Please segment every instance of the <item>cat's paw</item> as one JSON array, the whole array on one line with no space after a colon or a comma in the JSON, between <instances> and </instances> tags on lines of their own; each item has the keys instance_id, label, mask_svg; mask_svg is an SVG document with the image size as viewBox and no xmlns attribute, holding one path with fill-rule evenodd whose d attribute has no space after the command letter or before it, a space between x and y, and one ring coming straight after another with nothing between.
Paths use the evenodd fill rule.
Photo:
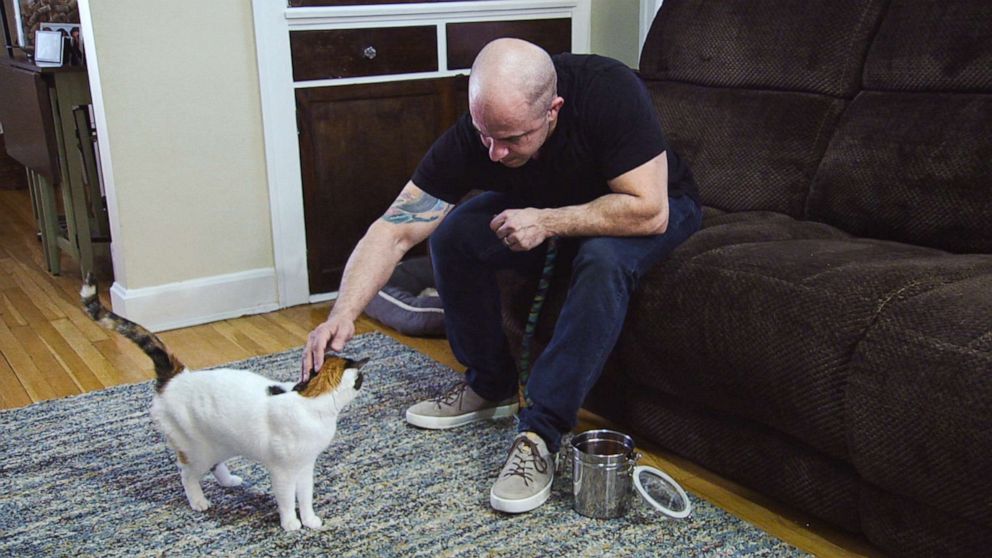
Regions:
<instances>
[{"instance_id":1,"label":"cat's paw","mask_svg":"<svg viewBox=\"0 0 992 558\"><path fill-rule=\"evenodd\" d=\"M195 498L190 498L189 501L190 505L193 510L202 512L206 510L210 507L210 503L208 499L204 496L200 496Z\"/></svg>"},{"instance_id":2,"label":"cat's paw","mask_svg":"<svg viewBox=\"0 0 992 558\"><path fill-rule=\"evenodd\" d=\"M322 519L315 515L308 517L304 517L302 520L303 525L309 528L314 529L319 529L322 527L323 523Z\"/></svg>"},{"instance_id":3,"label":"cat's paw","mask_svg":"<svg viewBox=\"0 0 992 558\"><path fill-rule=\"evenodd\" d=\"M295 531L301 529L302 524L301 524L300 520L295 517L281 520L281 525L285 531Z\"/></svg>"},{"instance_id":4,"label":"cat's paw","mask_svg":"<svg viewBox=\"0 0 992 558\"><path fill-rule=\"evenodd\" d=\"M242 484L243 480L241 477L234 475L230 475L222 480L218 478L218 483L222 486L227 488L236 487Z\"/></svg>"}]
</instances>

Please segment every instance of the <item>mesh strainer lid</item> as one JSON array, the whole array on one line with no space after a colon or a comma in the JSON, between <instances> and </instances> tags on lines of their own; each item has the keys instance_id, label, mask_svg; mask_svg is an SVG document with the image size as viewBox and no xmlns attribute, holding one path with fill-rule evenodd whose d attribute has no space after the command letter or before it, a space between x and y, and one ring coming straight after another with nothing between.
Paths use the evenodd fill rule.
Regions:
<instances>
[{"instance_id":1,"label":"mesh strainer lid","mask_svg":"<svg viewBox=\"0 0 992 558\"><path fill-rule=\"evenodd\" d=\"M692 508L691 502L682 487L667 474L656 468L645 466L637 466L634 470L634 483L637 490L645 500L657 510L672 518L681 519L689 516Z\"/></svg>"}]
</instances>

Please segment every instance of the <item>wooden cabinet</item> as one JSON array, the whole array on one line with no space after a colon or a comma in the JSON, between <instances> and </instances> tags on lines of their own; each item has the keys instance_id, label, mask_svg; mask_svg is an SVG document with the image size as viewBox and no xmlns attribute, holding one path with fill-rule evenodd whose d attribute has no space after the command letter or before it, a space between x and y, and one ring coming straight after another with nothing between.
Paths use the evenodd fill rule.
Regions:
<instances>
[{"instance_id":1,"label":"wooden cabinet","mask_svg":"<svg viewBox=\"0 0 992 558\"><path fill-rule=\"evenodd\" d=\"M284 16L288 24L288 43L297 119L308 284L311 300L337 290L347 258L369 225L380 217L409 179L420 160L435 139L467 109L467 73L476 55L487 42L498 37L515 37L534 42L554 54L588 44L588 27L581 27L580 38L574 36L576 10L589 11L586 0L477 0L469 2L382 2L347 0L289 0Z\"/></svg>"},{"instance_id":2,"label":"wooden cabinet","mask_svg":"<svg viewBox=\"0 0 992 558\"><path fill-rule=\"evenodd\" d=\"M467 107L467 78L461 77L326 87L296 90L300 121L300 142L310 286L311 292L329 292L337 289L348 256L369 225L383 213L409 179L420 159L433 142Z\"/></svg>"}]
</instances>

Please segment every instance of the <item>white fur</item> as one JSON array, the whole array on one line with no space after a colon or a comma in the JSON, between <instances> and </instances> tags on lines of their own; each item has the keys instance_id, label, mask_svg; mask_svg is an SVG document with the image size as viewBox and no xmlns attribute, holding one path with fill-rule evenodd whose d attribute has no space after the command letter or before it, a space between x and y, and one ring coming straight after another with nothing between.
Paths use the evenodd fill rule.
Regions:
<instances>
[{"instance_id":1,"label":"white fur","mask_svg":"<svg viewBox=\"0 0 992 558\"><path fill-rule=\"evenodd\" d=\"M263 464L269 471L282 527L287 530L298 530L302 525L319 529L323 522L314 512L312 503L314 462L321 452L328 447L335 434L338 413L357 395L354 385L358 374L355 369L346 369L340 384L333 392L316 397L304 397L292 391L293 383L278 383L287 393L271 396L267 389L277 382L245 370L218 369L208 371L180 373L170 380L161 394L156 394L150 413L171 448L183 454L188 462L179 464L183 487L192 508L201 512L211 505L202 492L200 480L213 466L213 474L222 486L237 486L242 480L230 474L224 462L239 455ZM300 513L298 520L295 509L298 500Z\"/></svg>"},{"instance_id":2,"label":"white fur","mask_svg":"<svg viewBox=\"0 0 992 558\"><path fill-rule=\"evenodd\" d=\"M84 284L81 289L80 296L84 299L90 297L96 293L96 289L95 285Z\"/></svg>"}]
</instances>

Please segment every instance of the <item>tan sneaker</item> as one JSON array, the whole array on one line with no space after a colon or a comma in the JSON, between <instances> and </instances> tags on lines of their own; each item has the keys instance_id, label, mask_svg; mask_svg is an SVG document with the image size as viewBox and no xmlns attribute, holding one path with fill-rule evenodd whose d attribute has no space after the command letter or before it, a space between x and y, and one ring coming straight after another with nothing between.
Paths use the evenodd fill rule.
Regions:
<instances>
[{"instance_id":1,"label":"tan sneaker","mask_svg":"<svg viewBox=\"0 0 992 558\"><path fill-rule=\"evenodd\" d=\"M497 402L485 399L475 393L467 383L460 382L438 397L412 405L406 412L406 421L415 426L428 429L448 429L481 420L512 416L518 408L517 399L513 397Z\"/></svg>"},{"instance_id":2,"label":"tan sneaker","mask_svg":"<svg viewBox=\"0 0 992 558\"><path fill-rule=\"evenodd\" d=\"M521 433L515 438L507 459L497 480L491 490L490 498L491 506L496 510L508 513L521 513L533 510L543 504L549 498L554 478L556 457L548 452L545 442L536 434L530 432Z\"/></svg>"}]
</instances>

